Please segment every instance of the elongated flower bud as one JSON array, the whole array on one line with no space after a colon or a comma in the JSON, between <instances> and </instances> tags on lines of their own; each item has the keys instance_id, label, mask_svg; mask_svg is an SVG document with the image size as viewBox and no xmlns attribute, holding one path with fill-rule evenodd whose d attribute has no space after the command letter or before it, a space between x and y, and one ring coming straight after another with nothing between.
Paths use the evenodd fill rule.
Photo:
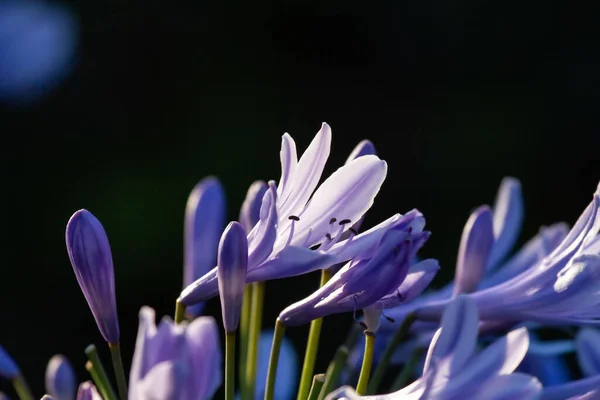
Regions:
<instances>
[{"instance_id":1,"label":"elongated flower bud","mask_svg":"<svg viewBox=\"0 0 600 400\"><path fill-rule=\"evenodd\" d=\"M77 383L74 371L67 358L62 355L55 355L50 360L47 366L45 380L46 392L56 400L74 400L77 387Z\"/></svg>"},{"instance_id":2,"label":"elongated flower bud","mask_svg":"<svg viewBox=\"0 0 600 400\"><path fill-rule=\"evenodd\" d=\"M109 242L103 227L99 220L87 210L83 209L76 212L68 222L66 232L66 243L68 254L78 282L86 299L102 335L107 342L116 344L119 340L119 327L116 304L113 262Z\"/></svg>"},{"instance_id":3,"label":"elongated flower bud","mask_svg":"<svg viewBox=\"0 0 600 400\"><path fill-rule=\"evenodd\" d=\"M211 270L216 264L218 245L225 224L226 208L224 191L219 181L213 177L207 177L199 182L190 193L186 207L184 225L184 288ZM197 316L202 312L203 302L187 308L187 312L193 316Z\"/></svg>"},{"instance_id":4,"label":"elongated flower bud","mask_svg":"<svg viewBox=\"0 0 600 400\"><path fill-rule=\"evenodd\" d=\"M454 293L469 293L475 290L481 279L489 258L494 243L493 220L492 212L488 206L481 206L472 213L464 228L460 244L456 268Z\"/></svg>"},{"instance_id":5,"label":"elongated flower bud","mask_svg":"<svg viewBox=\"0 0 600 400\"><path fill-rule=\"evenodd\" d=\"M248 190L240 212L239 221L248 234L260 220L260 211L263 197L269 186L263 181L254 181Z\"/></svg>"},{"instance_id":6,"label":"elongated flower bud","mask_svg":"<svg viewBox=\"0 0 600 400\"><path fill-rule=\"evenodd\" d=\"M80 384L78 389L77 396L77 400L103 400L102 396L98 392L96 388L92 382L87 381Z\"/></svg>"},{"instance_id":7,"label":"elongated flower bud","mask_svg":"<svg viewBox=\"0 0 600 400\"><path fill-rule=\"evenodd\" d=\"M218 284L221 303L223 322L226 332L233 332L237 330L241 310L243 294L246 281L246 274L248 262L248 244L246 234L244 228L237 222L231 222L224 231L219 245L218 262Z\"/></svg>"},{"instance_id":8,"label":"elongated flower bud","mask_svg":"<svg viewBox=\"0 0 600 400\"><path fill-rule=\"evenodd\" d=\"M16 377L20 372L20 370L18 366L9 354L7 353L2 345L0 345L0 376L1 376L7 379L12 379Z\"/></svg>"}]
</instances>

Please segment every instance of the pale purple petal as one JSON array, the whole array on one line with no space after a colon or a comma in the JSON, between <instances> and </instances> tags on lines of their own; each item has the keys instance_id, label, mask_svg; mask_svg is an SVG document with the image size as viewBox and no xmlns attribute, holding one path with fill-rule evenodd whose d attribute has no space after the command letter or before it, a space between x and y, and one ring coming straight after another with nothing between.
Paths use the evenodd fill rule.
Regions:
<instances>
[{"instance_id":1,"label":"pale purple petal","mask_svg":"<svg viewBox=\"0 0 600 400\"><path fill-rule=\"evenodd\" d=\"M524 209L522 192L519 180L511 177L507 177L502 180L493 208L493 221L495 242L489 258L487 268L489 269L493 268L501 261L505 258L513 247L519 235L523 220Z\"/></svg>"},{"instance_id":2,"label":"pale purple petal","mask_svg":"<svg viewBox=\"0 0 600 400\"><path fill-rule=\"evenodd\" d=\"M454 295L461 293L470 293L476 289L482 277L489 258L490 253L494 244L494 238L492 214L489 206L482 206L473 212L465 225L461 239L456 267L454 283Z\"/></svg>"},{"instance_id":3,"label":"pale purple petal","mask_svg":"<svg viewBox=\"0 0 600 400\"><path fill-rule=\"evenodd\" d=\"M137 336L133 358L130 371L130 376L129 385L130 389L136 387L137 383L141 380L148 369L148 363L146 354L146 350L149 345L150 338L156 334L155 313L153 309L149 307L142 307L139 313L139 323ZM130 395L129 400L134 400Z\"/></svg>"},{"instance_id":4,"label":"pale purple petal","mask_svg":"<svg viewBox=\"0 0 600 400\"><path fill-rule=\"evenodd\" d=\"M92 382L87 381L80 384L78 388L77 395L77 400L103 400L101 395L98 392L96 388Z\"/></svg>"},{"instance_id":5,"label":"pale purple petal","mask_svg":"<svg viewBox=\"0 0 600 400\"><path fill-rule=\"evenodd\" d=\"M247 192L246 197L241 208L239 219L240 223L248 234L258 222L260 218L260 211L264 195L268 189L267 183L263 181L255 181L249 188Z\"/></svg>"},{"instance_id":6,"label":"pale purple petal","mask_svg":"<svg viewBox=\"0 0 600 400\"><path fill-rule=\"evenodd\" d=\"M468 297L464 295L459 295L451 302L447 306L442 316L440 329L436 333L431 343L425 361L424 372L425 374L433 362L439 362L438 366L439 370L442 375L451 375L461 370L465 364L471 357L476 345L478 322L478 313L474 302Z\"/></svg>"},{"instance_id":7,"label":"pale purple petal","mask_svg":"<svg viewBox=\"0 0 600 400\"><path fill-rule=\"evenodd\" d=\"M362 140L353 150L346 161L346 165L352 161L357 158L361 157L365 155L376 155L376 151L374 146L372 142L368 140Z\"/></svg>"},{"instance_id":8,"label":"pale purple petal","mask_svg":"<svg viewBox=\"0 0 600 400\"><path fill-rule=\"evenodd\" d=\"M600 333L596 329L588 328L582 328L578 333L575 341L577 349L577 356L580 367L583 373L587 376L600 375Z\"/></svg>"},{"instance_id":9,"label":"pale purple petal","mask_svg":"<svg viewBox=\"0 0 600 400\"><path fill-rule=\"evenodd\" d=\"M288 246L264 263L258 268L248 271L247 280L248 283L259 281L263 281L284 278L304 274L321 269L325 269L339 262L338 258L318 250L314 251L305 248L292 246Z\"/></svg>"},{"instance_id":10,"label":"pale purple petal","mask_svg":"<svg viewBox=\"0 0 600 400\"><path fill-rule=\"evenodd\" d=\"M295 174L298 162L295 142L291 136L286 132L282 137L282 141L280 153L280 156L282 172L280 180L277 186L277 195L280 202L287 200L291 191L291 183L293 183L294 175Z\"/></svg>"},{"instance_id":11,"label":"pale purple petal","mask_svg":"<svg viewBox=\"0 0 600 400\"><path fill-rule=\"evenodd\" d=\"M164 361L152 367L149 372L139 383L135 390L135 400L146 400L163 399L167 400L192 399L192 397L185 396L186 390L184 383L190 371L184 365L171 361Z\"/></svg>"},{"instance_id":12,"label":"pale purple petal","mask_svg":"<svg viewBox=\"0 0 600 400\"><path fill-rule=\"evenodd\" d=\"M479 387L476 391L469 393L463 393L464 398L494 400L535 400L541 398L542 389L542 385L537 378L529 375L518 373L513 374L497 376L487 381Z\"/></svg>"},{"instance_id":13,"label":"pale purple petal","mask_svg":"<svg viewBox=\"0 0 600 400\"><path fill-rule=\"evenodd\" d=\"M397 306L398 304L410 302L425 290L429 285L439 270L440 269L439 262L433 259L427 259L415 264L410 267L406 277L402 283L393 294L383 297L378 303L384 308L389 308Z\"/></svg>"},{"instance_id":14,"label":"pale purple petal","mask_svg":"<svg viewBox=\"0 0 600 400\"><path fill-rule=\"evenodd\" d=\"M600 374L592 377L582 379L570 382L565 384L553 386L544 389L541 398L543 400L562 400L569 399L572 397L586 394L591 391L598 390L600 387Z\"/></svg>"},{"instance_id":15,"label":"pale purple petal","mask_svg":"<svg viewBox=\"0 0 600 400\"><path fill-rule=\"evenodd\" d=\"M252 270L261 263L266 260L273 250L273 246L277 237L278 221L276 189L274 183L271 181L268 189L263 198L260 213L259 221L248 235L248 271Z\"/></svg>"},{"instance_id":16,"label":"pale purple petal","mask_svg":"<svg viewBox=\"0 0 600 400\"><path fill-rule=\"evenodd\" d=\"M222 358L218 327L213 317L200 317L190 323L186 332L186 338L193 367L193 375L191 378L191 383L194 395L193 399L210 399L221 385L223 372L222 365Z\"/></svg>"}]
</instances>

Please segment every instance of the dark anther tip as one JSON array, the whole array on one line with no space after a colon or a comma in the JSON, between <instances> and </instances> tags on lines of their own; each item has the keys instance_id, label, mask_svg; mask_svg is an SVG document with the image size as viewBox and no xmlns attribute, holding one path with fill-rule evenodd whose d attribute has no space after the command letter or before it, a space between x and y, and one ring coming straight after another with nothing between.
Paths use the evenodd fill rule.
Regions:
<instances>
[{"instance_id":1,"label":"dark anther tip","mask_svg":"<svg viewBox=\"0 0 600 400\"><path fill-rule=\"evenodd\" d=\"M332 237L330 233L326 233L326 235L325 235L328 240L331 241L332 239Z\"/></svg>"},{"instance_id":2,"label":"dark anther tip","mask_svg":"<svg viewBox=\"0 0 600 400\"><path fill-rule=\"evenodd\" d=\"M393 250L395 258L396 257L398 256L399 252L399 251L398 247L394 247Z\"/></svg>"},{"instance_id":3,"label":"dark anther tip","mask_svg":"<svg viewBox=\"0 0 600 400\"><path fill-rule=\"evenodd\" d=\"M407 230L409 234L410 233L411 233L413 229L412 225L411 227L410 225Z\"/></svg>"},{"instance_id":4,"label":"dark anther tip","mask_svg":"<svg viewBox=\"0 0 600 400\"><path fill-rule=\"evenodd\" d=\"M290 220L299 221L300 219L299 217L294 215L291 215L287 218Z\"/></svg>"},{"instance_id":5,"label":"dark anther tip","mask_svg":"<svg viewBox=\"0 0 600 400\"><path fill-rule=\"evenodd\" d=\"M339 224L339 225L343 225L351 223L351 220L349 219L344 219L340 221Z\"/></svg>"},{"instance_id":6,"label":"dark anther tip","mask_svg":"<svg viewBox=\"0 0 600 400\"><path fill-rule=\"evenodd\" d=\"M375 333L367 330L365 330L364 333L367 336L375 337Z\"/></svg>"},{"instance_id":7,"label":"dark anther tip","mask_svg":"<svg viewBox=\"0 0 600 400\"><path fill-rule=\"evenodd\" d=\"M358 235L358 231L354 228L352 226L349 230L355 235Z\"/></svg>"},{"instance_id":8,"label":"dark anther tip","mask_svg":"<svg viewBox=\"0 0 600 400\"><path fill-rule=\"evenodd\" d=\"M330 219L329 224L332 224L336 222L338 220L334 217Z\"/></svg>"},{"instance_id":9,"label":"dark anther tip","mask_svg":"<svg viewBox=\"0 0 600 400\"><path fill-rule=\"evenodd\" d=\"M361 321L357 323L364 329L367 330L368 328L366 324L363 322Z\"/></svg>"},{"instance_id":10,"label":"dark anther tip","mask_svg":"<svg viewBox=\"0 0 600 400\"><path fill-rule=\"evenodd\" d=\"M391 323L395 323L395 319L392 318L387 316L384 316L387 321Z\"/></svg>"}]
</instances>

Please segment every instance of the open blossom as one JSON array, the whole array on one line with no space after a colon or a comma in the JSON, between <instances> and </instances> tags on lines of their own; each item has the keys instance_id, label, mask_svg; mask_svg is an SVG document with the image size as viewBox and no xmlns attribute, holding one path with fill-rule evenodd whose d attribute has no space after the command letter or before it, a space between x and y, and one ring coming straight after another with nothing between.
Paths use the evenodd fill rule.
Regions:
<instances>
[{"instance_id":1,"label":"open blossom","mask_svg":"<svg viewBox=\"0 0 600 400\"><path fill-rule=\"evenodd\" d=\"M157 327L155 323L155 311L148 307L143 307L139 313L140 323L130 375L129 390L129 400L169 399L188 400L199 400L210 399L221 383L221 369L222 359L217 325L213 317L199 317L190 323L176 324L166 316Z\"/></svg>"},{"instance_id":2,"label":"open blossom","mask_svg":"<svg viewBox=\"0 0 600 400\"><path fill-rule=\"evenodd\" d=\"M194 187L187 200L184 223L184 288L209 271L216 265L217 251L220 236L224 228L226 219L226 208L224 191L219 181L213 177L208 177L203 179ZM193 316L197 316L201 313L203 306L200 302L186 311Z\"/></svg>"},{"instance_id":3,"label":"open blossom","mask_svg":"<svg viewBox=\"0 0 600 400\"><path fill-rule=\"evenodd\" d=\"M110 343L117 343L119 339L119 327L116 304L114 270L111 251L107 235L100 221L89 211L82 209L73 214L67 225L66 232L66 244L69 257L79 285L85 297L99 329L105 340Z\"/></svg>"},{"instance_id":4,"label":"open blossom","mask_svg":"<svg viewBox=\"0 0 600 400\"><path fill-rule=\"evenodd\" d=\"M510 321L527 320L553 324L600 324L600 300L597 295L600 290L600 238L598 234L600 227L600 185L590 203L568 234L550 254L530 267L504 282L476 292L470 295L477 304L482 320L506 320ZM428 305L418 312L419 317L427 319L439 314L441 303Z\"/></svg>"},{"instance_id":5,"label":"open blossom","mask_svg":"<svg viewBox=\"0 0 600 400\"><path fill-rule=\"evenodd\" d=\"M329 314L365 309L371 323L371 331L375 332L380 310L390 305L409 300L421 292L431 280L439 268L434 260L427 260L410 267L417 252L429 237L429 232L423 232L424 218L420 212L413 210L397 220L386 233L379 244L375 248L357 256L343 267L323 286L307 298L288 307L280 313L279 320L284 324L290 326L302 324ZM406 283L410 271L413 276Z\"/></svg>"},{"instance_id":6,"label":"open blossom","mask_svg":"<svg viewBox=\"0 0 600 400\"><path fill-rule=\"evenodd\" d=\"M248 267L247 282L263 281L299 275L325 268L351 259L365 249L380 241L386 227L393 221L389 220L362 234L345 236L355 222L359 220L371 206L387 174L387 164L374 155L365 155L357 158L337 170L317 188L330 149L331 133L329 126L324 124L300 159L297 159L295 142L288 134L283 135L281 153L282 174L278 185L271 181L262 201L258 221L248 236ZM180 296L179 301L188 306L213 297L218 293L217 272L215 268L186 288ZM319 245L319 249L312 251L311 247Z\"/></svg>"},{"instance_id":7,"label":"open blossom","mask_svg":"<svg viewBox=\"0 0 600 400\"><path fill-rule=\"evenodd\" d=\"M539 398L542 385L533 377L513 372L526 354L529 342L527 328L520 328L510 332L476 354L478 323L477 309L473 301L464 295L460 295L449 304L442 317L441 326L435 334L427 352L423 374L418 380L398 391L389 394L359 397L349 386L328 395L327 400L345 399L352 400L397 400L412 399L445 400L461 398L479 399L532 400Z\"/></svg>"}]
</instances>

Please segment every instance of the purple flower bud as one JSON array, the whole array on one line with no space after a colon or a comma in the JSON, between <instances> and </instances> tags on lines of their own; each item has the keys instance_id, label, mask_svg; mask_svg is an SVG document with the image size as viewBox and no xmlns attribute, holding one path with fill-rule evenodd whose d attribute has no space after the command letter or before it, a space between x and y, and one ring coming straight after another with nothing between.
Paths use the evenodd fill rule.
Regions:
<instances>
[{"instance_id":1,"label":"purple flower bud","mask_svg":"<svg viewBox=\"0 0 600 400\"><path fill-rule=\"evenodd\" d=\"M225 224L226 208L224 191L219 181L213 177L207 177L199 182L192 191L187 201L184 224L184 288L189 285L212 269L216 264L217 253L219 240ZM187 312L193 316L197 316L202 312L203 302L187 308Z\"/></svg>"},{"instance_id":2,"label":"purple flower bud","mask_svg":"<svg viewBox=\"0 0 600 400\"><path fill-rule=\"evenodd\" d=\"M260 211L263 197L269 186L263 181L254 181L248 190L240 212L239 221L248 234L260 220Z\"/></svg>"},{"instance_id":3,"label":"purple flower bud","mask_svg":"<svg viewBox=\"0 0 600 400\"><path fill-rule=\"evenodd\" d=\"M219 244L218 261L218 283L221 302L222 314L224 327L227 332L232 332L236 331L238 327L246 278L246 274L248 262L248 244L245 231L241 224L237 222L231 222L224 231Z\"/></svg>"},{"instance_id":4,"label":"purple flower bud","mask_svg":"<svg viewBox=\"0 0 600 400\"><path fill-rule=\"evenodd\" d=\"M98 392L96 388L92 382L87 381L80 384L77 393L77 400L103 400L102 396Z\"/></svg>"},{"instance_id":5,"label":"purple flower bud","mask_svg":"<svg viewBox=\"0 0 600 400\"><path fill-rule=\"evenodd\" d=\"M47 393L52 396L56 400L74 400L76 392L77 384L75 374L72 367L67 358L62 355L55 355L50 360L47 366L46 372L45 383Z\"/></svg>"},{"instance_id":6,"label":"purple flower bud","mask_svg":"<svg viewBox=\"0 0 600 400\"><path fill-rule=\"evenodd\" d=\"M116 344L119 340L119 327L116 304L115 292L114 271L112 257L109 242L103 227L98 219L87 210L83 209L76 212L68 222L66 232L66 242L68 254L78 282L86 299L102 335L107 342Z\"/></svg>"},{"instance_id":7,"label":"purple flower bud","mask_svg":"<svg viewBox=\"0 0 600 400\"><path fill-rule=\"evenodd\" d=\"M454 293L470 293L476 289L482 277L487 264L494 243L493 220L492 212L488 206L481 206L473 212L465 225L461 239L456 268Z\"/></svg>"},{"instance_id":8,"label":"purple flower bud","mask_svg":"<svg viewBox=\"0 0 600 400\"><path fill-rule=\"evenodd\" d=\"M2 345L0 345L0 376L1 376L7 379L12 379L16 377L16 376L20 374L20 370L18 366L11 357L6 351Z\"/></svg>"},{"instance_id":9,"label":"purple flower bud","mask_svg":"<svg viewBox=\"0 0 600 400\"><path fill-rule=\"evenodd\" d=\"M55 398L51 396L46 394L47 395L45 395L40 399L43 400L58 400L56 399ZM3 398L0 395L0 400Z\"/></svg>"}]
</instances>

